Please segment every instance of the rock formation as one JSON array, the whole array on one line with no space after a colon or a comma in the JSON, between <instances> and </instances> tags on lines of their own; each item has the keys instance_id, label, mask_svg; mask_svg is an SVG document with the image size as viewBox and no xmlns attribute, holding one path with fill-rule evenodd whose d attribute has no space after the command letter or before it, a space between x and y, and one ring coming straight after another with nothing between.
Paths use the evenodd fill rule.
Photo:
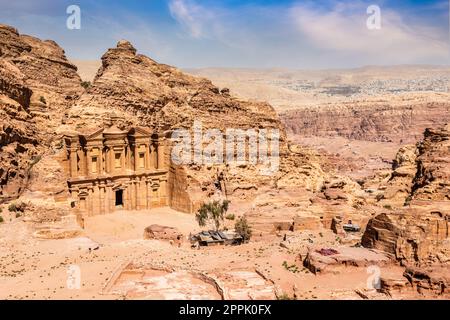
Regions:
<instances>
[{"instance_id":1,"label":"rock formation","mask_svg":"<svg viewBox=\"0 0 450 320\"><path fill-rule=\"evenodd\" d=\"M37 162L50 144L58 139L54 134L65 111L81 93L80 79L76 72L76 67L68 62L62 49L53 41L42 41L36 38L19 34L16 29L0 24L0 137L0 161L2 165L0 169L0 202L16 198L24 189L27 185L30 168Z\"/></svg>"},{"instance_id":2,"label":"rock formation","mask_svg":"<svg viewBox=\"0 0 450 320\"><path fill-rule=\"evenodd\" d=\"M141 54L127 41L118 41L116 48L109 49L102 57L102 66L98 72L92 85L73 106L64 122L67 128L76 129L107 124L119 114L121 118L115 124L124 128L133 125L149 127L159 132L165 132L169 138L172 131L181 128L193 132L194 121L200 122L204 130L210 128L219 129L224 135L226 129L257 129L278 130L280 134L280 170L273 176L264 176L258 173L259 166L247 164L236 166L221 165L207 166L192 164L181 166L172 166L169 181L172 207L185 211L192 211L207 196L213 195L216 191L217 176L222 175L226 190L220 190L228 195L249 197L263 185L279 188L285 188L301 186L311 190L320 190L324 174L320 167L309 154L302 151L291 151L288 147L285 131L273 108L266 103L242 101L232 97L227 89L220 90L208 80L187 75L175 68L161 64Z\"/></svg>"},{"instance_id":3,"label":"rock formation","mask_svg":"<svg viewBox=\"0 0 450 320\"><path fill-rule=\"evenodd\" d=\"M450 204L449 197L450 191L449 187L450 153L450 131L448 125L440 129L425 129L424 140L417 145L416 171L410 183L404 182L412 187L409 194L404 194L407 207L379 215L371 220L362 239L362 243L365 247L380 249L395 255L402 264L419 266L448 265L450 260L449 215Z\"/></svg>"},{"instance_id":4,"label":"rock formation","mask_svg":"<svg viewBox=\"0 0 450 320\"><path fill-rule=\"evenodd\" d=\"M416 145L408 145L400 148L393 163L392 172L382 195L382 203L387 203L388 205L392 205L400 207L404 205L406 200L408 199L412 191L413 181L417 171L416 158Z\"/></svg>"},{"instance_id":5,"label":"rock formation","mask_svg":"<svg viewBox=\"0 0 450 320\"><path fill-rule=\"evenodd\" d=\"M445 96L441 97L437 96L433 101L411 101L397 102L392 104L388 102L373 102L367 103L361 102L336 105L322 105L316 108L306 108L285 112L281 117L286 126L287 132L304 136L311 136L328 137L339 136L352 139L371 141L380 141L400 143L414 143L419 140L424 128L438 126L450 122L450 104Z\"/></svg>"}]
</instances>

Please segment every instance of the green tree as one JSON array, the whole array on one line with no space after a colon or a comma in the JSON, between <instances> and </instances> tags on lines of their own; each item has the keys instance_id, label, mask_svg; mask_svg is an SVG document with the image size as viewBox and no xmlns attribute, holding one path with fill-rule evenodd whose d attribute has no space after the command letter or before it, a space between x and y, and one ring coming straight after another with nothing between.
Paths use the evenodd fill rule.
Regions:
<instances>
[{"instance_id":1,"label":"green tree","mask_svg":"<svg viewBox=\"0 0 450 320\"><path fill-rule=\"evenodd\" d=\"M215 200L209 203L205 203L201 206L196 215L196 219L200 227L204 227L209 223L213 225L217 232L220 228L221 224L224 220L224 217L228 209L230 201L226 200L222 201Z\"/></svg>"},{"instance_id":2,"label":"green tree","mask_svg":"<svg viewBox=\"0 0 450 320\"><path fill-rule=\"evenodd\" d=\"M235 229L236 233L240 235L243 239L244 243L245 242L249 241L252 235L252 231L245 216L243 216L236 221L235 225Z\"/></svg>"}]
</instances>

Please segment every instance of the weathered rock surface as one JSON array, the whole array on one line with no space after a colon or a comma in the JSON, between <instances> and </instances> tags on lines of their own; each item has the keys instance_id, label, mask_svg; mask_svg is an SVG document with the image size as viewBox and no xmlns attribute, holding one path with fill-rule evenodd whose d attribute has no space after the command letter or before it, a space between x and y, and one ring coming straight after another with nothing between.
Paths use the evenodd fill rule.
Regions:
<instances>
[{"instance_id":1,"label":"weathered rock surface","mask_svg":"<svg viewBox=\"0 0 450 320\"><path fill-rule=\"evenodd\" d=\"M310 271L316 274L319 273L331 272L338 273L346 267L365 267L373 265L384 266L391 264L393 262L388 255L380 251L357 247L348 247L343 246L339 247L327 248L313 247L309 248L304 264Z\"/></svg>"},{"instance_id":2,"label":"weathered rock surface","mask_svg":"<svg viewBox=\"0 0 450 320\"><path fill-rule=\"evenodd\" d=\"M450 195L450 131L448 125L440 129L427 129L424 136L424 140L417 145L416 156L416 170L413 175L409 172L405 177L413 177L410 183L404 183L411 186L411 190L404 199L409 206L395 211L378 215L369 222L365 233L362 239L362 244L366 247L379 249L394 254L401 263L407 265L448 265L450 260L449 215L450 203L449 199Z\"/></svg>"},{"instance_id":3,"label":"weathered rock surface","mask_svg":"<svg viewBox=\"0 0 450 320\"><path fill-rule=\"evenodd\" d=\"M371 141L390 141L400 143L414 143L421 138L422 132L428 127L440 126L450 122L450 103L445 95L435 96L433 101L425 100L397 102L393 104L386 102L363 102L334 105L322 105L318 108L304 108L286 112L281 117L286 126L288 132L305 136L316 136L323 137L340 136L352 139Z\"/></svg>"},{"instance_id":4,"label":"weathered rock surface","mask_svg":"<svg viewBox=\"0 0 450 320\"><path fill-rule=\"evenodd\" d=\"M30 168L38 161L40 155L50 146L51 142L58 139L54 134L66 110L82 92L81 81L76 71L76 67L68 62L62 49L53 41L43 41L33 37L19 34L17 30L8 26L0 25L0 141L0 160L2 164L0 171L0 202L15 198L26 188Z\"/></svg>"},{"instance_id":5,"label":"weathered rock surface","mask_svg":"<svg viewBox=\"0 0 450 320\"><path fill-rule=\"evenodd\" d=\"M393 254L403 265L424 265L439 264L443 263L448 264L450 261L450 242L448 238L448 217L435 212L431 213L418 209L407 209L393 213L382 214L370 220L362 239L362 244L364 247L377 249Z\"/></svg>"},{"instance_id":6,"label":"weathered rock surface","mask_svg":"<svg viewBox=\"0 0 450 320\"><path fill-rule=\"evenodd\" d=\"M416 160L417 156L416 152L417 150L415 145L408 145L403 147L399 150L393 163L393 170L382 196L382 203L388 203L388 204L400 207L404 205L406 200L411 195L413 184L413 180L416 174L417 170Z\"/></svg>"},{"instance_id":7,"label":"weathered rock surface","mask_svg":"<svg viewBox=\"0 0 450 320\"><path fill-rule=\"evenodd\" d=\"M450 276L448 267L444 267L428 267L424 268L410 267L406 269L404 275L412 285L415 290L422 294L426 296L440 296L448 299L450 296Z\"/></svg>"},{"instance_id":8,"label":"weathered rock surface","mask_svg":"<svg viewBox=\"0 0 450 320\"><path fill-rule=\"evenodd\" d=\"M144 229L144 239L168 240L172 240L174 241L178 240L182 240L183 235L175 228L166 226L156 225L152 225Z\"/></svg>"},{"instance_id":9,"label":"weathered rock surface","mask_svg":"<svg viewBox=\"0 0 450 320\"><path fill-rule=\"evenodd\" d=\"M435 129L430 128L425 130L423 141L418 144L417 172L414 181L411 205L420 204L425 201L442 201L448 203L450 200L450 123L444 127Z\"/></svg>"}]
</instances>

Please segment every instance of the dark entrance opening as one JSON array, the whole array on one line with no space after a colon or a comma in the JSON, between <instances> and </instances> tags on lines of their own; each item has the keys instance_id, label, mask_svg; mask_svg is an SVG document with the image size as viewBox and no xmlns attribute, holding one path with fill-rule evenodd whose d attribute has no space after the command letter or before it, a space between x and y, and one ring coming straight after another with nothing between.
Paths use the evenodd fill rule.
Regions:
<instances>
[{"instance_id":1,"label":"dark entrance opening","mask_svg":"<svg viewBox=\"0 0 450 320\"><path fill-rule=\"evenodd\" d=\"M115 206L118 207L123 207L123 190L117 190L115 193Z\"/></svg>"}]
</instances>

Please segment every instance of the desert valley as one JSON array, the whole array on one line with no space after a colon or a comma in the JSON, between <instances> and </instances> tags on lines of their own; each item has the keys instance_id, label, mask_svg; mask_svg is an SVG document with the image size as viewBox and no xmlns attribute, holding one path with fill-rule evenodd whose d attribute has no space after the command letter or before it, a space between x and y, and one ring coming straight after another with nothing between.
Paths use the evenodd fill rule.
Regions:
<instances>
[{"instance_id":1,"label":"desert valley","mask_svg":"<svg viewBox=\"0 0 450 320\"><path fill-rule=\"evenodd\" d=\"M333 70L237 69L181 69L156 62L124 39L111 46L98 61L69 60L56 42L25 35L12 26L0 25L0 264L0 299L270 299L450 299L450 67L416 65ZM262 164L250 161L250 149L239 150L248 161L241 163L174 163L175 132L195 133L194 122L202 123L202 131L217 130L221 136L229 128L279 133L277 170L271 174L261 174ZM200 223L199 214L211 200L227 204L217 229ZM242 240L239 244L232 242L235 236Z\"/></svg>"}]
</instances>

